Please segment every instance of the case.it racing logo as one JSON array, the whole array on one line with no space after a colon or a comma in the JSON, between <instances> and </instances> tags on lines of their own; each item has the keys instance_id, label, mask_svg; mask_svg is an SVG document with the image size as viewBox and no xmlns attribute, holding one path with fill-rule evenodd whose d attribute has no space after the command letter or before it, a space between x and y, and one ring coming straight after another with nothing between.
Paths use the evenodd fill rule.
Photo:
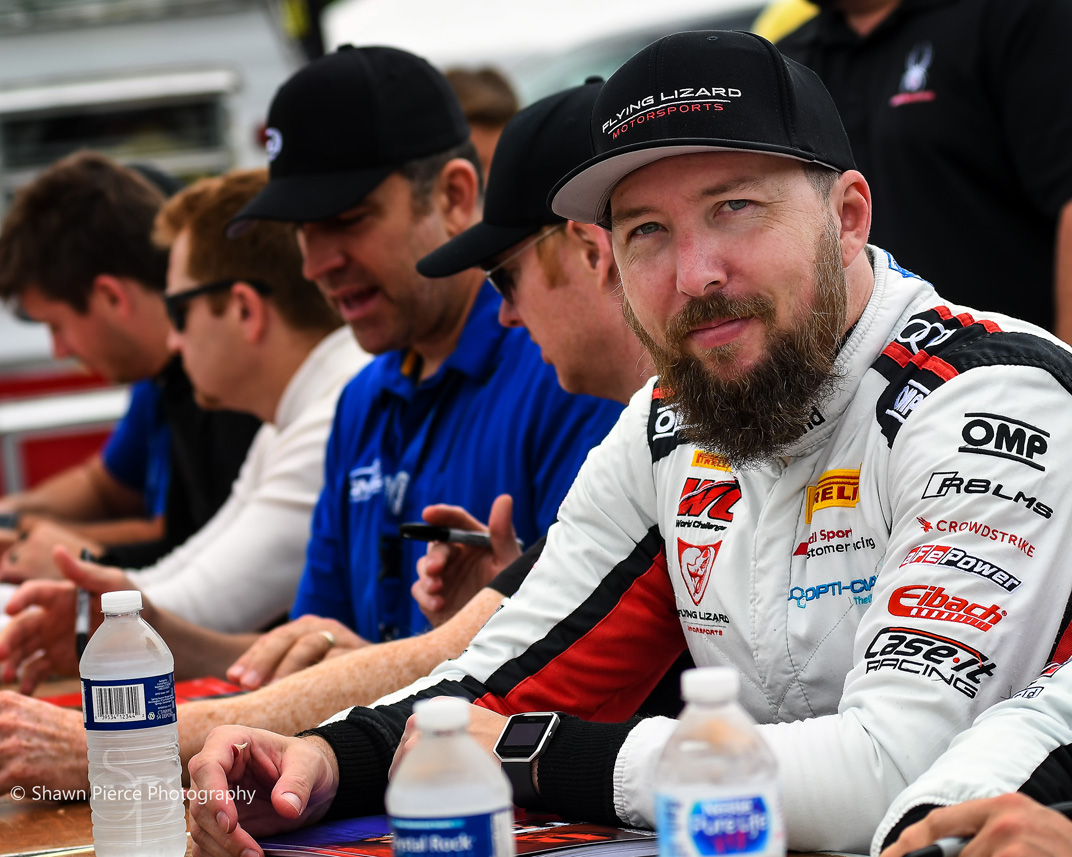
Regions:
<instances>
[{"instance_id":1,"label":"case.it racing logo","mask_svg":"<svg viewBox=\"0 0 1072 857\"><path fill-rule=\"evenodd\" d=\"M982 680L993 675L996 664L978 650L965 645L951 638L915 629L900 627L888 627L881 630L873 639L864 653L866 672L891 670L919 676L944 683L968 698L975 698Z\"/></svg>"},{"instance_id":2,"label":"case.it racing logo","mask_svg":"<svg viewBox=\"0 0 1072 857\"><path fill-rule=\"evenodd\" d=\"M698 605L702 599L710 578L710 574L721 545L721 540L712 545L699 546L690 544L678 539L678 547L679 567L687 589L694 604Z\"/></svg>"}]
</instances>

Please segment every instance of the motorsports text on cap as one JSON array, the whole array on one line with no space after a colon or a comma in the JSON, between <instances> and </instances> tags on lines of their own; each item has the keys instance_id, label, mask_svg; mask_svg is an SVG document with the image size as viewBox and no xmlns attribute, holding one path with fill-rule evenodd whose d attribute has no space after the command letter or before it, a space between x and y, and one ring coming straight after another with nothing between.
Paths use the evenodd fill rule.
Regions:
<instances>
[{"instance_id":1,"label":"motorsports text on cap","mask_svg":"<svg viewBox=\"0 0 1072 857\"><path fill-rule=\"evenodd\" d=\"M613 138L634 124L665 117L675 114L684 114L699 112L721 111L723 103L742 96L742 90L729 87L681 87L668 93L660 92L658 96L650 95L628 105L602 124L603 133L610 133ZM654 107L658 109L648 110Z\"/></svg>"}]
</instances>

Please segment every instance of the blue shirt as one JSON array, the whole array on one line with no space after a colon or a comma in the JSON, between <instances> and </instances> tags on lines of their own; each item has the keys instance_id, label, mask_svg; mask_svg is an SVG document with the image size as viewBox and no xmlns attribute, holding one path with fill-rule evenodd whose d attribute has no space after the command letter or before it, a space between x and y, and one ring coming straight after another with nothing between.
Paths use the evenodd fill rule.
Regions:
<instances>
[{"instance_id":1,"label":"blue shirt","mask_svg":"<svg viewBox=\"0 0 1072 857\"><path fill-rule=\"evenodd\" d=\"M601 441L622 410L618 403L563 392L552 367L545 364L524 329L504 329L497 321L500 299L486 282L478 295L458 345L434 376L420 383L403 373L404 352L391 352L376 359L348 384L340 398L326 452L325 485L315 510L306 564L291 615L295 618L307 613L336 618L372 642L419 633L428 625L409 592L426 545L398 537L400 523L420 520L423 507L435 503L457 504L486 521L494 497L506 492L514 496L514 524L520 538L529 545L547 530L589 449Z\"/></svg>"},{"instance_id":2,"label":"blue shirt","mask_svg":"<svg viewBox=\"0 0 1072 857\"><path fill-rule=\"evenodd\" d=\"M127 410L109 438L102 452L103 463L108 472L122 484L143 494L146 513L151 517L161 517L165 512L170 474L170 433L163 411L160 388L151 378L132 384L130 402Z\"/></svg>"}]
</instances>

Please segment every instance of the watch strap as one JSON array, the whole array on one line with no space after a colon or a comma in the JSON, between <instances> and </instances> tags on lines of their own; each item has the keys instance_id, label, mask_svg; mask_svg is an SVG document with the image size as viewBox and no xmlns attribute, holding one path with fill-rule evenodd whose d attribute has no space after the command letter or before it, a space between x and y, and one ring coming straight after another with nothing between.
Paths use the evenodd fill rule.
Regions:
<instances>
[{"instance_id":1,"label":"watch strap","mask_svg":"<svg viewBox=\"0 0 1072 857\"><path fill-rule=\"evenodd\" d=\"M513 792L513 803L523 808L533 810L542 808L542 802L539 795L534 786L532 775L532 762L517 760L502 760L501 767L511 784Z\"/></svg>"}]
</instances>

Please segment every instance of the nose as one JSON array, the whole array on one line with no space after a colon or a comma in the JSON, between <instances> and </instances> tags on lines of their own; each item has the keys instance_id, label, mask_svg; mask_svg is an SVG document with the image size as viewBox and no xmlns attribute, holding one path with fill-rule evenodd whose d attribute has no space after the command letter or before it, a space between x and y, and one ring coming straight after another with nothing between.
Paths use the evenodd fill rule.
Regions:
<instances>
[{"instance_id":1,"label":"nose","mask_svg":"<svg viewBox=\"0 0 1072 857\"><path fill-rule=\"evenodd\" d=\"M524 323L516 308L513 303L504 299L502 301L499 309L498 318L501 325L508 328L523 327Z\"/></svg>"},{"instance_id":2,"label":"nose","mask_svg":"<svg viewBox=\"0 0 1072 857\"><path fill-rule=\"evenodd\" d=\"M52 341L52 351L54 359L61 360L73 356L74 352L70 348L65 341L62 335L52 331L51 337Z\"/></svg>"},{"instance_id":3,"label":"nose","mask_svg":"<svg viewBox=\"0 0 1072 857\"><path fill-rule=\"evenodd\" d=\"M677 239L677 252L676 256L677 274L677 289L679 293L695 298L701 298L725 286L727 281L727 273L722 254L714 238L709 235L692 234L682 235L678 234Z\"/></svg>"},{"instance_id":4,"label":"nose","mask_svg":"<svg viewBox=\"0 0 1072 857\"><path fill-rule=\"evenodd\" d=\"M182 347L182 336L173 326L169 326L166 342L167 347L170 353L175 354L181 353Z\"/></svg>"},{"instance_id":5,"label":"nose","mask_svg":"<svg viewBox=\"0 0 1072 857\"><path fill-rule=\"evenodd\" d=\"M316 223L306 223L298 231L298 239L303 258L303 276L310 281L316 281L345 265L345 257L340 244L327 229Z\"/></svg>"}]
</instances>

